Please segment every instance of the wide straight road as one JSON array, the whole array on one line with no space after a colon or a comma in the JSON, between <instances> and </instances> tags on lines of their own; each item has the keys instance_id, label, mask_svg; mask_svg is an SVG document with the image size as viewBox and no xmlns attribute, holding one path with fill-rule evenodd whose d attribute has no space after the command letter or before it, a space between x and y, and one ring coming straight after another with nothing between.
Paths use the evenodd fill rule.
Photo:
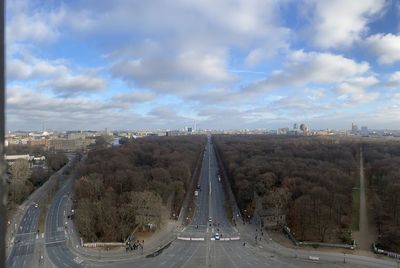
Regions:
<instances>
[{"instance_id":1,"label":"wide straight road","mask_svg":"<svg viewBox=\"0 0 400 268\"><path fill-rule=\"evenodd\" d=\"M195 207L195 211L191 222L183 231L182 235L208 239L214 237L216 233L220 234L223 238L238 237L237 229L236 231L228 220L226 215L224 194L221 182L218 177L219 173L215 153L209 137L208 140L203 158L199 184L200 186L199 195L194 199Z\"/></svg>"},{"instance_id":2,"label":"wide straight road","mask_svg":"<svg viewBox=\"0 0 400 268\"><path fill-rule=\"evenodd\" d=\"M37 232L38 221L40 213L40 209L33 204L27 209L20 223L17 227L16 234L14 237L14 242L12 250L7 260L7 267L32 267L33 265L35 242L38 235Z\"/></svg>"}]
</instances>

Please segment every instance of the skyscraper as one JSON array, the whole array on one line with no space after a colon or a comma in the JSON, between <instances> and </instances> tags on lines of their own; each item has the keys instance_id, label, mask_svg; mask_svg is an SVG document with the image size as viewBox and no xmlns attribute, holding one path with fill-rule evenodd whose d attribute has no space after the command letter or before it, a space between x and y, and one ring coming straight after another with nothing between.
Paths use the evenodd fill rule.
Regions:
<instances>
[{"instance_id":1,"label":"skyscraper","mask_svg":"<svg viewBox=\"0 0 400 268\"><path fill-rule=\"evenodd\" d=\"M356 124L352 123L352 129L351 130L352 134L357 134L358 132L358 126Z\"/></svg>"}]
</instances>

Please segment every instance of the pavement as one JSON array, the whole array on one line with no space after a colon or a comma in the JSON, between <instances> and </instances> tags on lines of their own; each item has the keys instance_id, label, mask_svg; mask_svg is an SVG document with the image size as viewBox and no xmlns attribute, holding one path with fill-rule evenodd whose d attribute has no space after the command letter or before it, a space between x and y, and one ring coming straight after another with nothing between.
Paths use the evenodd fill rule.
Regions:
<instances>
[{"instance_id":1,"label":"pavement","mask_svg":"<svg viewBox=\"0 0 400 268\"><path fill-rule=\"evenodd\" d=\"M16 233L12 238L13 246L9 256L6 263L6 267L28 267L32 266L34 251L35 241L38 237L37 228L38 218L39 220L40 209L32 204L27 210L23 217L21 222L17 228Z\"/></svg>"},{"instance_id":2,"label":"pavement","mask_svg":"<svg viewBox=\"0 0 400 268\"><path fill-rule=\"evenodd\" d=\"M360 190L359 188L360 193L359 216L359 230L352 233L356 241L358 249L366 251L371 250L371 246L375 241L376 236L377 238L377 231L374 224L368 215L366 187L365 182L364 170L363 163L363 152L361 146L360 151Z\"/></svg>"}]
</instances>

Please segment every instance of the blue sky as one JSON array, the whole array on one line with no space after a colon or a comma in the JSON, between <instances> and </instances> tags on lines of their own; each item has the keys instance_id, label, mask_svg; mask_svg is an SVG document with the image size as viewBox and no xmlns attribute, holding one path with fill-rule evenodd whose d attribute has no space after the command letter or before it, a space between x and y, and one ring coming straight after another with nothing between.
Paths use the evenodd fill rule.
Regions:
<instances>
[{"instance_id":1,"label":"blue sky","mask_svg":"<svg viewBox=\"0 0 400 268\"><path fill-rule=\"evenodd\" d=\"M106 0L58 1L15 0L7 1L6 20L7 130L40 130L44 121L46 128L58 130L75 129L135 129L181 128L196 123L199 128L226 129L249 128L273 128L289 126L296 122L304 122L313 129L335 128L348 129L352 122L372 128L400 129L400 2L396 0L244 0L220 1L204 0L148 1Z\"/></svg>"}]
</instances>

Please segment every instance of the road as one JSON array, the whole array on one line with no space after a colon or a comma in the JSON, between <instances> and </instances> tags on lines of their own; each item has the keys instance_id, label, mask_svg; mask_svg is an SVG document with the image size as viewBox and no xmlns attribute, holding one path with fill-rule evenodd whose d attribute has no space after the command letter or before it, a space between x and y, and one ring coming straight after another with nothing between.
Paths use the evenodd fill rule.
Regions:
<instances>
[{"instance_id":1,"label":"road","mask_svg":"<svg viewBox=\"0 0 400 268\"><path fill-rule=\"evenodd\" d=\"M367 251L371 249L371 243L375 242L376 230L374 224L369 222L368 212L367 207L365 177L364 173L363 160L363 151L361 146L360 151L360 189L359 187L360 195L359 220L359 231L354 232L354 236L359 249Z\"/></svg>"},{"instance_id":2,"label":"road","mask_svg":"<svg viewBox=\"0 0 400 268\"><path fill-rule=\"evenodd\" d=\"M8 267L31 267L39 262L39 256L35 252L37 242L41 241L41 234L37 234L40 211L40 206L36 207L34 204L41 203L41 200L45 200L48 192L57 182L59 175L63 173L65 169L69 168L72 164L73 156L69 156L69 162L63 167L49 178L44 184L30 195L23 204L19 206L18 211L10 221L7 231L7 239L8 243L7 252L7 259L6 263Z\"/></svg>"},{"instance_id":3,"label":"road","mask_svg":"<svg viewBox=\"0 0 400 268\"><path fill-rule=\"evenodd\" d=\"M68 196L73 180L68 180L67 184L58 192L50 207L46 222L46 251L50 261L46 267L133 267L269 267L389 267L397 267L396 262L361 256L306 250L299 250L286 248L270 240L266 232L262 240L255 242L254 238L257 227L253 224L243 225L240 220L235 228L226 217L224 205L224 193L221 183L218 179L218 169L214 150L209 138L204 153L199 183L201 188L198 197L195 197L195 211L190 224L177 234L177 239L155 257L146 257L138 255L115 253L97 255L84 249L72 247L68 236L66 236L64 211L68 211ZM311 255L319 257L319 261L311 261L307 258ZM214 240L216 231L221 234L221 240ZM71 228L68 223L67 231Z\"/></svg>"},{"instance_id":4,"label":"road","mask_svg":"<svg viewBox=\"0 0 400 268\"><path fill-rule=\"evenodd\" d=\"M52 264L58 267L75 267L80 266L74 259L76 258L67 246L66 233L68 227L65 223L66 214L65 214L68 196L71 189L75 178L71 176L63 187L59 190L54 199L49 209L46 219L45 240L45 244L47 255L52 261Z\"/></svg>"},{"instance_id":5,"label":"road","mask_svg":"<svg viewBox=\"0 0 400 268\"><path fill-rule=\"evenodd\" d=\"M35 241L38 235L37 232L37 225L40 213L40 209L33 204L27 209L17 229L16 235L14 237L14 245L8 258L6 263L7 267L31 267L33 262L34 251Z\"/></svg>"}]
</instances>

